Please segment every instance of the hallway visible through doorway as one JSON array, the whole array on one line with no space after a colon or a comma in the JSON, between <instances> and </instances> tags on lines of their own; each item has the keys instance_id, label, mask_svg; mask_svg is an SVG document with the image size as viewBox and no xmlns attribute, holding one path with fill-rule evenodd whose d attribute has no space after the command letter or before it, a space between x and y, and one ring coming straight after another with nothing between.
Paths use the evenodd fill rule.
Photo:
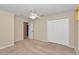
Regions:
<instances>
[{"instance_id":1,"label":"hallway visible through doorway","mask_svg":"<svg viewBox=\"0 0 79 59\"><path fill-rule=\"evenodd\" d=\"M28 22L24 22L24 39L27 39L29 34L29 27Z\"/></svg>"}]
</instances>

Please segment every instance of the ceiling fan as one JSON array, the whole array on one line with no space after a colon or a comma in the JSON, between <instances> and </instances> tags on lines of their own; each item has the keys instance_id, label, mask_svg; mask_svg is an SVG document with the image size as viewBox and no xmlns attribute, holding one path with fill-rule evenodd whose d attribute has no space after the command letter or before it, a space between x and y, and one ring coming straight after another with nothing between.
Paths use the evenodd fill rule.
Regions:
<instances>
[{"instance_id":1,"label":"ceiling fan","mask_svg":"<svg viewBox=\"0 0 79 59\"><path fill-rule=\"evenodd\" d=\"M34 10L30 10L30 13L28 17L30 19L39 19L40 17L38 13L36 13L38 12Z\"/></svg>"}]
</instances>

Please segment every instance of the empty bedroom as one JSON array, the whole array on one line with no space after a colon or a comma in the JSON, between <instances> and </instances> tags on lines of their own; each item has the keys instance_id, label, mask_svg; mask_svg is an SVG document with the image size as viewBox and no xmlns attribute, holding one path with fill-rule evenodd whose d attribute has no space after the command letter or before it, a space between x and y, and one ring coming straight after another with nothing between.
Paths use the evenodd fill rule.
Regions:
<instances>
[{"instance_id":1,"label":"empty bedroom","mask_svg":"<svg viewBox=\"0 0 79 59\"><path fill-rule=\"evenodd\" d=\"M79 32L78 28L79 30L79 5L75 4L0 4L0 55L75 55L79 54L79 38L78 36Z\"/></svg>"}]
</instances>

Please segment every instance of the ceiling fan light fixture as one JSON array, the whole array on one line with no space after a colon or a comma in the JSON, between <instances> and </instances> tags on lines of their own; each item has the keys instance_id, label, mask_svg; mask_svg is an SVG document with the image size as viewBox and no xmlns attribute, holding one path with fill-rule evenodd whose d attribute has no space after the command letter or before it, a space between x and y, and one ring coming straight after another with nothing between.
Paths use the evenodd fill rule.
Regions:
<instances>
[{"instance_id":1,"label":"ceiling fan light fixture","mask_svg":"<svg viewBox=\"0 0 79 59\"><path fill-rule=\"evenodd\" d=\"M34 13L30 13L32 14L28 17L31 19L35 19L38 18L38 15Z\"/></svg>"},{"instance_id":2,"label":"ceiling fan light fixture","mask_svg":"<svg viewBox=\"0 0 79 59\"><path fill-rule=\"evenodd\" d=\"M28 17L31 19L36 19L36 17L32 15L33 16Z\"/></svg>"},{"instance_id":3,"label":"ceiling fan light fixture","mask_svg":"<svg viewBox=\"0 0 79 59\"><path fill-rule=\"evenodd\" d=\"M31 10L30 13L29 17L27 18L32 19L36 19L41 17L36 13L38 12Z\"/></svg>"}]
</instances>

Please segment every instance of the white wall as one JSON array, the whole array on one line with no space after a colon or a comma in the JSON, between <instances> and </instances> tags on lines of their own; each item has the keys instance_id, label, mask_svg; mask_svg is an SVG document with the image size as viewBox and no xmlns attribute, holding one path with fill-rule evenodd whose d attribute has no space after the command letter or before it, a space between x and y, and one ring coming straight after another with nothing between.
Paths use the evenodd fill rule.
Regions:
<instances>
[{"instance_id":1,"label":"white wall","mask_svg":"<svg viewBox=\"0 0 79 59\"><path fill-rule=\"evenodd\" d=\"M27 19L24 19L18 16L15 16L15 22L14 20L15 24L14 27L15 25L15 33L14 31L15 35L15 42L18 41L23 40L24 36L23 38L24 32L23 33L24 29L24 25L23 27L24 22L27 22Z\"/></svg>"},{"instance_id":2,"label":"white wall","mask_svg":"<svg viewBox=\"0 0 79 59\"><path fill-rule=\"evenodd\" d=\"M79 49L79 21L78 23L78 51Z\"/></svg>"},{"instance_id":3,"label":"white wall","mask_svg":"<svg viewBox=\"0 0 79 59\"><path fill-rule=\"evenodd\" d=\"M76 54L78 54L79 56L79 22L77 21L75 21L75 27L74 25L75 29L74 27L75 31L75 48Z\"/></svg>"},{"instance_id":4,"label":"white wall","mask_svg":"<svg viewBox=\"0 0 79 59\"><path fill-rule=\"evenodd\" d=\"M14 45L14 15L11 13L4 11L0 11L0 49Z\"/></svg>"},{"instance_id":5,"label":"white wall","mask_svg":"<svg viewBox=\"0 0 79 59\"><path fill-rule=\"evenodd\" d=\"M34 39L37 40L43 41L47 42L47 35L46 37L47 33L46 35L47 31L47 26L46 21L47 23L46 19L39 18L41 19L36 19L34 22Z\"/></svg>"},{"instance_id":6,"label":"white wall","mask_svg":"<svg viewBox=\"0 0 79 59\"><path fill-rule=\"evenodd\" d=\"M69 17L69 23L70 21L69 26L70 27L69 32L70 33L69 36L70 36L69 39L69 43L70 47L74 48L74 41L76 38L75 34L76 36L75 31L76 31L74 27L74 22L75 24L74 19L74 11L69 11L67 12L62 12L57 14L53 14L45 17L43 17L37 20L35 20L34 25L34 39L42 41L46 41L47 43L47 21L50 20L54 20L61 19L67 17Z\"/></svg>"},{"instance_id":7,"label":"white wall","mask_svg":"<svg viewBox=\"0 0 79 59\"><path fill-rule=\"evenodd\" d=\"M60 44L64 45L69 46L69 18L62 18L64 19L52 20L48 20L47 33L48 37L48 41L51 42Z\"/></svg>"}]
</instances>

